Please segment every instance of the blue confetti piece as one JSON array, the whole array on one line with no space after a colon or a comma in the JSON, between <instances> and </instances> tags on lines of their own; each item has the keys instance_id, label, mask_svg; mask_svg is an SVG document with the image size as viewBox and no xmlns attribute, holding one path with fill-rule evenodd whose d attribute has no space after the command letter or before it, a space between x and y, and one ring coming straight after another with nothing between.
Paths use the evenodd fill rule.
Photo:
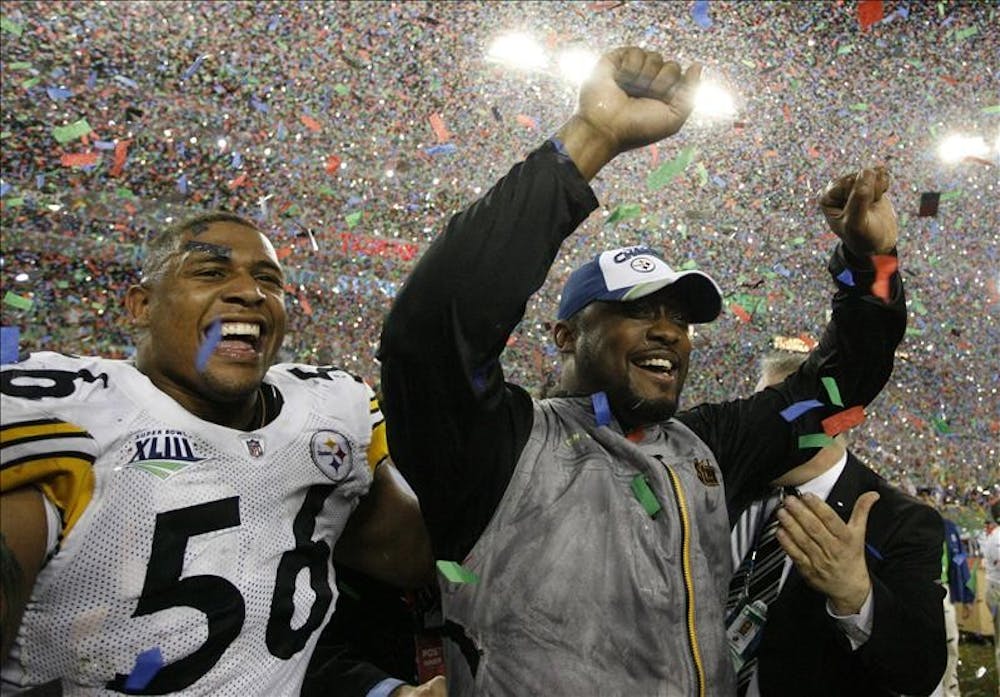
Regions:
<instances>
[{"instance_id":1,"label":"blue confetti piece","mask_svg":"<svg viewBox=\"0 0 1000 697\"><path fill-rule=\"evenodd\" d=\"M720 176L716 175L711 177L711 180L713 184L720 188L726 188L727 184L726 180Z\"/></svg>"},{"instance_id":2,"label":"blue confetti piece","mask_svg":"<svg viewBox=\"0 0 1000 697\"><path fill-rule=\"evenodd\" d=\"M265 113L269 112L269 106L265 103L256 99L255 97L250 97L250 103L252 107L259 112Z\"/></svg>"},{"instance_id":3,"label":"blue confetti piece","mask_svg":"<svg viewBox=\"0 0 1000 697\"><path fill-rule=\"evenodd\" d=\"M138 83L131 79L122 75L116 75L112 78L121 84L131 88L135 89L139 87Z\"/></svg>"},{"instance_id":4,"label":"blue confetti piece","mask_svg":"<svg viewBox=\"0 0 1000 697\"><path fill-rule=\"evenodd\" d=\"M221 340L221 320L216 319L210 326L206 334L206 337L202 344L199 348L196 360L196 368L199 373L203 372L211 355Z\"/></svg>"},{"instance_id":5,"label":"blue confetti piece","mask_svg":"<svg viewBox=\"0 0 1000 697\"><path fill-rule=\"evenodd\" d=\"M880 561L884 559L883 555L873 546L866 542L865 547L868 552L874 557Z\"/></svg>"},{"instance_id":6,"label":"blue confetti piece","mask_svg":"<svg viewBox=\"0 0 1000 697\"><path fill-rule=\"evenodd\" d=\"M900 5L896 10L896 14L898 14L901 18L905 19L909 17L909 11L907 5Z\"/></svg>"},{"instance_id":7,"label":"blue confetti piece","mask_svg":"<svg viewBox=\"0 0 1000 697\"><path fill-rule=\"evenodd\" d=\"M273 15L269 24L268 23L267 32L273 32L277 28L281 21L281 15Z\"/></svg>"},{"instance_id":8,"label":"blue confetti piece","mask_svg":"<svg viewBox=\"0 0 1000 697\"><path fill-rule=\"evenodd\" d=\"M11 185L5 182L0 182L0 196L4 196L14 188Z\"/></svg>"},{"instance_id":9,"label":"blue confetti piece","mask_svg":"<svg viewBox=\"0 0 1000 697\"><path fill-rule=\"evenodd\" d=\"M841 273L837 275L836 279L845 285L853 287L855 284L851 270L846 267Z\"/></svg>"},{"instance_id":10,"label":"blue confetti piece","mask_svg":"<svg viewBox=\"0 0 1000 697\"><path fill-rule=\"evenodd\" d=\"M19 338L20 332L18 327L10 326L4 326L0 328L0 363L7 364L18 362L19 352Z\"/></svg>"},{"instance_id":11,"label":"blue confetti piece","mask_svg":"<svg viewBox=\"0 0 1000 697\"><path fill-rule=\"evenodd\" d=\"M46 91L49 98L56 101L60 100L64 100L72 97L74 93L70 90L64 88L50 87Z\"/></svg>"},{"instance_id":12,"label":"blue confetti piece","mask_svg":"<svg viewBox=\"0 0 1000 697\"><path fill-rule=\"evenodd\" d=\"M186 80L190 79L202 64L207 57L206 55L202 55L197 57L193 64L184 72L182 76L182 80Z\"/></svg>"},{"instance_id":13,"label":"blue confetti piece","mask_svg":"<svg viewBox=\"0 0 1000 697\"><path fill-rule=\"evenodd\" d=\"M279 122L276 131L276 137L279 141L284 139L286 137L287 133L286 127L284 126L283 122Z\"/></svg>"},{"instance_id":14,"label":"blue confetti piece","mask_svg":"<svg viewBox=\"0 0 1000 697\"><path fill-rule=\"evenodd\" d=\"M712 26L713 22L709 14L709 4L708 0L697 0L693 4L691 10L691 16L700 27L704 28L708 28Z\"/></svg>"},{"instance_id":15,"label":"blue confetti piece","mask_svg":"<svg viewBox=\"0 0 1000 697\"><path fill-rule=\"evenodd\" d=\"M815 408L822 407L823 403L818 400L806 400L797 402L782 410L780 414L785 421L789 423L797 419L805 413Z\"/></svg>"},{"instance_id":16,"label":"blue confetti piece","mask_svg":"<svg viewBox=\"0 0 1000 697\"><path fill-rule=\"evenodd\" d=\"M611 413L606 393L602 391L592 395L592 403L596 420L597 426L605 426L611 423Z\"/></svg>"},{"instance_id":17,"label":"blue confetti piece","mask_svg":"<svg viewBox=\"0 0 1000 697\"><path fill-rule=\"evenodd\" d=\"M452 143L444 143L425 148L425 152L429 155L446 154L454 153L457 149L456 145Z\"/></svg>"},{"instance_id":18,"label":"blue confetti piece","mask_svg":"<svg viewBox=\"0 0 1000 697\"><path fill-rule=\"evenodd\" d=\"M186 174L182 174L178 179L177 184L179 192L183 194L186 194L188 190L188 184Z\"/></svg>"},{"instance_id":19,"label":"blue confetti piece","mask_svg":"<svg viewBox=\"0 0 1000 697\"><path fill-rule=\"evenodd\" d=\"M126 679L124 688L128 691L139 691L145 689L164 665L162 653L158 646L138 654L135 661L134 667Z\"/></svg>"},{"instance_id":20,"label":"blue confetti piece","mask_svg":"<svg viewBox=\"0 0 1000 697\"><path fill-rule=\"evenodd\" d=\"M88 89L92 89L96 86L97 76L95 71L90 71L86 84Z\"/></svg>"},{"instance_id":21,"label":"blue confetti piece","mask_svg":"<svg viewBox=\"0 0 1000 697\"><path fill-rule=\"evenodd\" d=\"M779 262L774 264L772 268L776 272L784 277L789 278L792 274L792 272Z\"/></svg>"},{"instance_id":22,"label":"blue confetti piece","mask_svg":"<svg viewBox=\"0 0 1000 697\"><path fill-rule=\"evenodd\" d=\"M45 174L38 174L35 179L36 183L36 188L41 189L45 184Z\"/></svg>"},{"instance_id":23,"label":"blue confetti piece","mask_svg":"<svg viewBox=\"0 0 1000 697\"><path fill-rule=\"evenodd\" d=\"M95 148L102 150L114 150L116 146L115 142L99 140L94 142Z\"/></svg>"},{"instance_id":24,"label":"blue confetti piece","mask_svg":"<svg viewBox=\"0 0 1000 697\"><path fill-rule=\"evenodd\" d=\"M234 169L238 169L242 166L243 162L242 155L238 152L234 152L232 155L230 167Z\"/></svg>"}]
</instances>

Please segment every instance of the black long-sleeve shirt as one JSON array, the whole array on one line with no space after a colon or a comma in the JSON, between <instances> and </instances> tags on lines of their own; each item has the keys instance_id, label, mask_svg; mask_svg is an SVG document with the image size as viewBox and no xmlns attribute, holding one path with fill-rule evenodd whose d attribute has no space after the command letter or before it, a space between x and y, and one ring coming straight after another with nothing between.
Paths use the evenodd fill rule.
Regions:
<instances>
[{"instance_id":1,"label":"black long-sleeve shirt","mask_svg":"<svg viewBox=\"0 0 1000 697\"><path fill-rule=\"evenodd\" d=\"M512 168L486 195L452 218L445 231L429 248L398 295L384 325L380 350L387 433L394 461L417 492L438 559L463 559L486 527L505 490L532 427L532 399L522 387L505 382L499 359L508 337L523 316L528 298L542 285L563 240L598 206L593 193L570 159L547 143ZM745 399L716 404L704 404L676 415L711 448L723 472L731 517L740 511L768 482L812 456L815 450L798 448L798 436L822 431L819 421L839 409L828 404L788 424L777 412L792 403L825 395L820 377L834 376L845 406L867 404L879 393L891 373L894 350L904 334L906 318L904 293L898 273L892 276L888 303L869 294L874 272L868 260L854 258L839 244L828 267L835 278L849 267L854 285L838 281L831 319L816 350L802 368L779 385Z\"/></svg>"}]
</instances>

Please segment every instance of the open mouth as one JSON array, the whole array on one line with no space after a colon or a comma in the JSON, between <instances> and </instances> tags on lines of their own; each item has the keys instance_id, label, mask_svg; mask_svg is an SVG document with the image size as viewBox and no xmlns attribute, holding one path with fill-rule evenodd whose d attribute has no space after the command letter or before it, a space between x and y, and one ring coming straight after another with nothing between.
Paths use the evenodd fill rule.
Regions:
<instances>
[{"instance_id":1,"label":"open mouth","mask_svg":"<svg viewBox=\"0 0 1000 697\"><path fill-rule=\"evenodd\" d=\"M650 357L633 361L633 365L637 366L644 371L662 378L671 378L677 375L677 367L674 361L668 358L660 357Z\"/></svg>"},{"instance_id":2,"label":"open mouth","mask_svg":"<svg viewBox=\"0 0 1000 697\"><path fill-rule=\"evenodd\" d=\"M261 325L255 322L234 322L229 321L221 323L221 336L216 350L227 352L251 352L256 353L261 345Z\"/></svg>"}]
</instances>

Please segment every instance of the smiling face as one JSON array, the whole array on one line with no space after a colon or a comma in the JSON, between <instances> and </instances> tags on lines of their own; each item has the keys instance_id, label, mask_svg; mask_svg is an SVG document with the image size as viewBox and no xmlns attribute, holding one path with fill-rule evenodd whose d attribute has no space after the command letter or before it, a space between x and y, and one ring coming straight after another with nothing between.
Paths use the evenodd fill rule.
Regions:
<instances>
[{"instance_id":1,"label":"smiling face","mask_svg":"<svg viewBox=\"0 0 1000 697\"><path fill-rule=\"evenodd\" d=\"M179 251L169 258L162 272L130 289L126 302L136 324L147 332L137 355L137 366L154 384L191 411L207 419L214 407L224 409L251 399L281 346L286 326L282 271L270 242L259 231L240 222L226 220L197 225L183 235Z\"/></svg>"},{"instance_id":2,"label":"smiling face","mask_svg":"<svg viewBox=\"0 0 1000 697\"><path fill-rule=\"evenodd\" d=\"M564 371L563 388L573 393L586 394L603 391L607 394L610 406L623 428L629 430L670 419L676 411L689 364L691 349L689 326L671 289L667 288L644 298L627 302L594 302L580 311L572 321L556 323L556 342L568 362Z\"/></svg>"}]
</instances>

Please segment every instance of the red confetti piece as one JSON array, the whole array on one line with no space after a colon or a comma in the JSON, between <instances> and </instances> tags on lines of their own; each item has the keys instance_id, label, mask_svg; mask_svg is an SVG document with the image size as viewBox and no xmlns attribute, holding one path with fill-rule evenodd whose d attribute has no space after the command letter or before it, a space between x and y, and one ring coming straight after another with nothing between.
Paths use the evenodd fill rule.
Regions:
<instances>
[{"instance_id":1,"label":"red confetti piece","mask_svg":"<svg viewBox=\"0 0 1000 697\"><path fill-rule=\"evenodd\" d=\"M858 405L844 410L822 420L821 424L825 433L831 437L848 430L853 427L862 423L866 417L863 406Z\"/></svg>"},{"instance_id":2,"label":"red confetti piece","mask_svg":"<svg viewBox=\"0 0 1000 697\"><path fill-rule=\"evenodd\" d=\"M444 143L450 141L451 135L446 126L443 119L440 114L434 113L429 118L430 124L437 138L439 143Z\"/></svg>"},{"instance_id":3,"label":"red confetti piece","mask_svg":"<svg viewBox=\"0 0 1000 697\"><path fill-rule=\"evenodd\" d=\"M310 304L307 299L303 294L299 294L298 298L303 311L307 316L312 316L313 310Z\"/></svg>"},{"instance_id":4,"label":"red confetti piece","mask_svg":"<svg viewBox=\"0 0 1000 697\"><path fill-rule=\"evenodd\" d=\"M89 152L85 153L69 153L61 156L61 165L67 167L82 167L96 164L100 158L99 154L95 152Z\"/></svg>"},{"instance_id":5,"label":"red confetti piece","mask_svg":"<svg viewBox=\"0 0 1000 697\"><path fill-rule=\"evenodd\" d=\"M121 176L127 157L127 152L131 141L125 140L116 143L114 151L114 158L112 166L109 171L109 176L113 177L117 177Z\"/></svg>"},{"instance_id":6,"label":"red confetti piece","mask_svg":"<svg viewBox=\"0 0 1000 697\"><path fill-rule=\"evenodd\" d=\"M748 323L751 321L751 317L747 311L743 307L736 303L731 303L729 307L732 312L744 323Z\"/></svg>"},{"instance_id":7,"label":"red confetti piece","mask_svg":"<svg viewBox=\"0 0 1000 697\"><path fill-rule=\"evenodd\" d=\"M897 257L890 255L873 255L871 259L876 271L875 278L871 288L871 293L885 302L889 303L889 281L891 277L898 269L898 261Z\"/></svg>"},{"instance_id":8,"label":"red confetti piece","mask_svg":"<svg viewBox=\"0 0 1000 697\"><path fill-rule=\"evenodd\" d=\"M232 180L227 183L227 187L231 190L233 190L242 186L246 186L248 183L248 175L244 173Z\"/></svg>"},{"instance_id":9,"label":"red confetti piece","mask_svg":"<svg viewBox=\"0 0 1000 697\"><path fill-rule=\"evenodd\" d=\"M279 261L284 259L291 255L294 251L292 247L283 247L275 250L276 256Z\"/></svg>"},{"instance_id":10,"label":"red confetti piece","mask_svg":"<svg viewBox=\"0 0 1000 697\"><path fill-rule=\"evenodd\" d=\"M307 115L302 114L300 117L301 122L309 129L314 132L320 132L322 129L322 125L315 119Z\"/></svg>"},{"instance_id":11,"label":"red confetti piece","mask_svg":"<svg viewBox=\"0 0 1000 697\"><path fill-rule=\"evenodd\" d=\"M516 120L518 123L526 128L533 129L537 129L537 122L532 118L524 114L519 114L516 116Z\"/></svg>"},{"instance_id":12,"label":"red confetti piece","mask_svg":"<svg viewBox=\"0 0 1000 697\"><path fill-rule=\"evenodd\" d=\"M858 19L860 27L863 31L866 30L874 24L882 20L884 16L883 0L859 0L858 5Z\"/></svg>"},{"instance_id":13,"label":"red confetti piece","mask_svg":"<svg viewBox=\"0 0 1000 697\"><path fill-rule=\"evenodd\" d=\"M655 168L659 162L659 153L657 145L654 143L648 146L650 153L651 157L651 161L650 166Z\"/></svg>"},{"instance_id":14,"label":"red confetti piece","mask_svg":"<svg viewBox=\"0 0 1000 697\"><path fill-rule=\"evenodd\" d=\"M336 173L340 167L342 160L336 155L329 155L326 162L325 169L326 173L331 175Z\"/></svg>"},{"instance_id":15,"label":"red confetti piece","mask_svg":"<svg viewBox=\"0 0 1000 697\"><path fill-rule=\"evenodd\" d=\"M805 345L810 351L815 348L818 342L813 338L807 334L803 333L799 333L798 337Z\"/></svg>"}]
</instances>

